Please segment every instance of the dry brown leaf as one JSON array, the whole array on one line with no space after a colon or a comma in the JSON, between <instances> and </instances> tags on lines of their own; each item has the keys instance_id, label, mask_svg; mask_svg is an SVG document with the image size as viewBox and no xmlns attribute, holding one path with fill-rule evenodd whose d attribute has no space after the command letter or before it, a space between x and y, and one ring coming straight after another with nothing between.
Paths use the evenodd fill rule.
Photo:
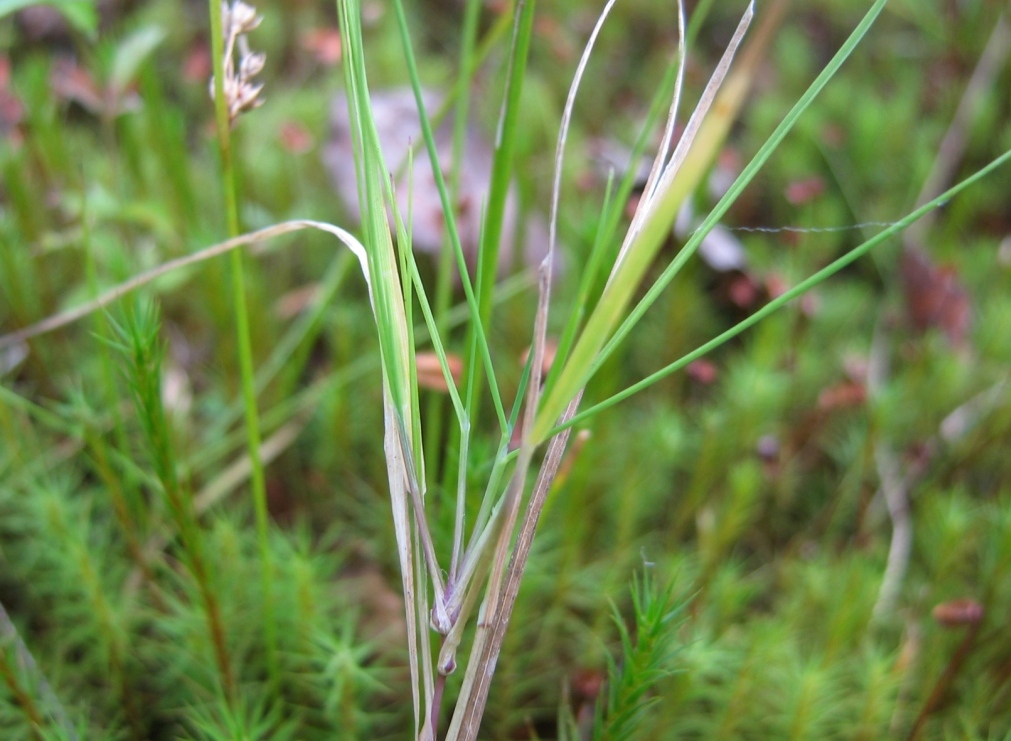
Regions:
<instances>
[{"instance_id":1,"label":"dry brown leaf","mask_svg":"<svg viewBox=\"0 0 1011 741\"><path fill-rule=\"evenodd\" d=\"M60 57L54 62L50 75L50 88L56 98L69 102L76 103L94 115L102 117L114 117L140 108L140 98L134 90L117 91L111 88L103 88L89 72L68 57Z\"/></svg>"},{"instance_id":2,"label":"dry brown leaf","mask_svg":"<svg viewBox=\"0 0 1011 741\"><path fill-rule=\"evenodd\" d=\"M545 342L544 355L542 360L541 375L545 378L550 371L555 359L557 352L557 339L551 338L547 338ZM520 365L525 366L529 359L530 348L528 348L520 355Z\"/></svg>"},{"instance_id":3,"label":"dry brown leaf","mask_svg":"<svg viewBox=\"0 0 1011 741\"><path fill-rule=\"evenodd\" d=\"M338 28L317 28L305 32L301 38L303 48L310 53L317 62L325 66L334 66L340 63L343 53L340 32Z\"/></svg>"},{"instance_id":4,"label":"dry brown leaf","mask_svg":"<svg viewBox=\"0 0 1011 741\"><path fill-rule=\"evenodd\" d=\"M817 405L820 410L827 411L849 408L862 405L866 400L868 392L864 383L848 380L824 389L819 396Z\"/></svg>"},{"instance_id":5,"label":"dry brown leaf","mask_svg":"<svg viewBox=\"0 0 1011 741\"><path fill-rule=\"evenodd\" d=\"M978 624L983 618L985 611L983 606L977 601L970 599L960 599L939 604L934 607L932 611L933 618L941 625L947 627L954 627Z\"/></svg>"},{"instance_id":6,"label":"dry brown leaf","mask_svg":"<svg viewBox=\"0 0 1011 741\"><path fill-rule=\"evenodd\" d=\"M801 205L809 203L815 200L823 194L825 190L825 181L819 176L814 176L790 182L785 191L785 196L789 203L796 205Z\"/></svg>"},{"instance_id":7,"label":"dry brown leaf","mask_svg":"<svg viewBox=\"0 0 1011 741\"><path fill-rule=\"evenodd\" d=\"M91 113L100 114L105 110L105 103L102 91L91 74L79 66L71 59L64 57L59 57L54 62L50 76L50 89L58 99L79 104Z\"/></svg>"},{"instance_id":8,"label":"dry brown leaf","mask_svg":"<svg viewBox=\"0 0 1011 741\"><path fill-rule=\"evenodd\" d=\"M731 303L741 309L750 310L755 308L762 299L762 293L761 286L750 276L742 274L733 277L727 285L727 295Z\"/></svg>"},{"instance_id":9,"label":"dry brown leaf","mask_svg":"<svg viewBox=\"0 0 1011 741\"><path fill-rule=\"evenodd\" d=\"M909 247L903 251L900 267L907 311L911 322L916 330L923 332L931 328L940 329L954 347L964 347L971 325L971 306L968 294L960 282L956 269L952 266L937 266L923 250L915 247Z\"/></svg>"},{"instance_id":10,"label":"dry brown leaf","mask_svg":"<svg viewBox=\"0 0 1011 741\"><path fill-rule=\"evenodd\" d=\"M311 306L316 300L320 292L320 286L318 282L313 282L284 293L275 303L274 310L278 317L285 320L293 318Z\"/></svg>"},{"instance_id":11,"label":"dry brown leaf","mask_svg":"<svg viewBox=\"0 0 1011 741\"><path fill-rule=\"evenodd\" d=\"M419 387L440 392L448 392L448 387L438 356L433 352L421 352L416 355L417 378ZM447 354L446 359L449 370L455 384L459 385L462 375L463 364L461 358L455 355Z\"/></svg>"}]
</instances>

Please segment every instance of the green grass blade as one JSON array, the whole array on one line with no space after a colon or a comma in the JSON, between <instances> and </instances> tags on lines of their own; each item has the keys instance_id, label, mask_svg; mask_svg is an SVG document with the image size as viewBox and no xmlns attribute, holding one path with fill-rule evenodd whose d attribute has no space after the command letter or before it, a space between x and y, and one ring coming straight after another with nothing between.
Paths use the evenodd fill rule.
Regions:
<instances>
[{"instance_id":1,"label":"green grass blade","mask_svg":"<svg viewBox=\"0 0 1011 741\"><path fill-rule=\"evenodd\" d=\"M743 100L744 86L733 86L726 99L713 105L715 97L752 17L753 3L748 8L696 107L669 162L664 163L656 187L641 200L603 293L560 374L556 385L545 398L534 427L533 438L537 443L546 440L548 431L577 392L585 386L592 374L592 366L604 344L625 313L633 294L660 247L683 201L697 185ZM714 115L706 117L711 107L715 109ZM662 149L657 159L666 156Z\"/></svg>"},{"instance_id":2,"label":"green grass blade","mask_svg":"<svg viewBox=\"0 0 1011 741\"><path fill-rule=\"evenodd\" d=\"M476 291L480 310L481 326L486 333L489 329L493 294L498 265L498 258L507 197L512 177L515 143L520 124L520 104L533 30L533 21L536 2L532 0L523 0L517 4L513 41L509 52L505 91L496 139L488 201L484 206L485 210Z\"/></svg>"},{"instance_id":3,"label":"green grass blade","mask_svg":"<svg viewBox=\"0 0 1011 741\"><path fill-rule=\"evenodd\" d=\"M718 221L791 130L802 113L806 110L864 37L888 1L877 0L825 68L805 92L706 219L703 226L682 250L641 302L635 308L610 340L605 343L611 325L608 320L615 316L613 305L595 322L597 311L591 318L574 354L583 346L581 355L570 360L573 367L570 373L563 372L558 386L543 404L535 431L535 438L545 440L565 401L576 389L581 388L639 319L651 303L669 283L677 272L693 254L705 233ZM650 244L660 237L661 219L655 218L643 227L642 237ZM681 204L670 200L672 191L662 196L663 200L655 213L663 215L669 207Z\"/></svg>"},{"instance_id":4,"label":"green grass blade","mask_svg":"<svg viewBox=\"0 0 1011 741\"><path fill-rule=\"evenodd\" d=\"M471 312L472 326L479 330L476 335L480 358L488 375L490 392L501 424L505 426L505 415L495 375L486 334L481 327L479 306L474 287L471 283L455 220L455 212L439 163L431 123L424 104L420 81L406 18L401 1L397 0L394 5L404 50L406 64L415 98L422 130L422 135L432 162L432 170L442 206L446 231L456 259L462 286L468 306Z\"/></svg>"},{"instance_id":5,"label":"green grass blade","mask_svg":"<svg viewBox=\"0 0 1011 741\"><path fill-rule=\"evenodd\" d=\"M241 251L235 250L229 257L232 282L233 312L235 320L247 441L247 451L251 464L251 484L258 537L258 548L261 561L261 584L264 615L263 626L268 669L272 683L278 684L280 671L277 653L276 624L273 608L272 589L272 554L269 541L265 477L260 452L261 439L259 413L257 407L251 334ZM228 105L225 95L223 7L219 0L208 0L211 27L214 74L214 97L215 119L222 168L221 173L225 202L228 235L234 238L240 234L237 191Z\"/></svg>"},{"instance_id":6,"label":"green grass blade","mask_svg":"<svg viewBox=\"0 0 1011 741\"><path fill-rule=\"evenodd\" d=\"M1011 151L1008 151L971 176L882 231L770 302L754 314L686 355L619 393L581 412L565 425L560 425L552 429L553 434L565 428L579 423L647 388L663 378L681 369L759 322L786 304L827 279L869 252L875 247L896 235L929 212L941 206L963 190L974 184L1011 160Z\"/></svg>"},{"instance_id":7,"label":"green grass blade","mask_svg":"<svg viewBox=\"0 0 1011 741\"><path fill-rule=\"evenodd\" d=\"M599 285L601 268L611 246L619 224L624 215L624 208L636 184L637 171L634 165L644 151L653 127L661 112L671 98L676 77L677 66L670 65L651 105L650 110L630 153L629 164L618 185L616 195L612 195L613 177L609 176L601 208L601 217L588 258L586 262L574 302L559 339L553 364L545 383L545 394L550 393L563 369L588 310L592 310L590 304L594 288Z\"/></svg>"}]
</instances>

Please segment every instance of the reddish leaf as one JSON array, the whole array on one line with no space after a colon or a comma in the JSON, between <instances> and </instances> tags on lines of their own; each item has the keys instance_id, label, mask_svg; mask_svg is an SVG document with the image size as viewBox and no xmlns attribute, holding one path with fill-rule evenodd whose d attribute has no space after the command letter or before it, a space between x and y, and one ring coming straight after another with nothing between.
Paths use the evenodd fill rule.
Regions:
<instances>
[{"instance_id":1,"label":"reddish leaf","mask_svg":"<svg viewBox=\"0 0 1011 741\"><path fill-rule=\"evenodd\" d=\"M811 177L791 182L787 187L785 191L785 197L792 205L802 205L810 202L818 198L825 191L825 185L824 181L820 176Z\"/></svg>"},{"instance_id":2,"label":"reddish leaf","mask_svg":"<svg viewBox=\"0 0 1011 741\"><path fill-rule=\"evenodd\" d=\"M821 303L819 295L811 292L803 294L800 298L799 305L802 314L807 317L812 317L816 315L820 309Z\"/></svg>"},{"instance_id":3,"label":"reddish leaf","mask_svg":"<svg viewBox=\"0 0 1011 741\"><path fill-rule=\"evenodd\" d=\"M334 66L340 63L342 56L342 49L340 31L336 28L318 28L306 32L301 36L302 45L313 57L320 64L326 66Z\"/></svg>"},{"instance_id":4,"label":"reddish leaf","mask_svg":"<svg viewBox=\"0 0 1011 741\"><path fill-rule=\"evenodd\" d=\"M555 59L560 62L567 63L572 61L578 54L578 49L573 45L569 36L566 32L566 27L559 23L557 18L542 15L535 23L535 33L546 41Z\"/></svg>"},{"instance_id":5,"label":"reddish leaf","mask_svg":"<svg viewBox=\"0 0 1011 741\"><path fill-rule=\"evenodd\" d=\"M22 32L29 38L35 41L47 39L60 39L67 38L70 32L70 26L57 8L39 4L25 8L18 13L18 21Z\"/></svg>"},{"instance_id":6,"label":"reddish leaf","mask_svg":"<svg viewBox=\"0 0 1011 741\"><path fill-rule=\"evenodd\" d=\"M182 75L184 80L190 83L199 84L206 87L213 71L213 67L209 45L206 41L200 41L190 47L183 60L182 69Z\"/></svg>"},{"instance_id":7,"label":"reddish leaf","mask_svg":"<svg viewBox=\"0 0 1011 741\"><path fill-rule=\"evenodd\" d=\"M966 289L962 288L955 270L952 266L937 267L925 253L912 247L903 253L900 267L906 299L906 307L915 328L921 332L934 328L941 330L951 344L957 347L963 346L972 324L972 309Z\"/></svg>"},{"instance_id":8,"label":"reddish leaf","mask_svg":"<svg viewBox=\"0 0 1011 741\"><path fill-rule=\"evenodd\" d=\"M985 611L983 606L974 600L968 599L959 599L936 605L933 609L932 614L935 620L941 625L947 627L954 627L977 624L982 620Z\"/></svg>"},{"instance_id":9,"label":"reddish leaf","mask_svg":"<svg viewBox=\"0 0 1011 741\"><path fill-rule=\"evenodd\" d=\"M50 76L50 88L56 97L65 101L77 103L92 113L101 114L105 108L103 94L98 84L90 74L68 58L60 57L54 62Z\"/></svg>"},{"instance_id":10,"label":"reddish leaf","mask_svg":"<svg viewBox=\"0 0 1011 741\"><path fill-rule=\"evenodd\" d=\"M867 395L866 387L863 383L852 381L846 381L824 389L818 397L818 408L825 411L843 408L849 408L862 405L866 401Z\"/></svg>"},{"instance_id":11,"label":"reddish leaf","mask_svg":"<svg viewBox=\"0 0 1011 741\"><path fill-rule=\"evenodd\" d=\"M571 684L573 695L580 700L585 701L592 701L596 700L605 683L606 677L602 671L595 669L591 669L583 668L576 671L572 677Z\"/></svg>"},{"instance_id":12,"label":"reddish leaf","mask_svg":"<svg viewBox=\"0 0 1011 741\"><path fill-rule=\"evenodd\" d=\"M54 62L50 75L50 89L58 99L78 104L89 112L97 116L113 117L140 108L140 99L136 92L131 90L118 91L111 88L103 88L88 71L78 66L76 62L66 57L61 57Z\"/></svg>"},{"instance_id":13,"label":"reddish leaf","mask_svg":"<svg viewBox=\"0 0 1011 741\"><path fill-rule=\"evenodd\" d=\"M417 353L416 360L418 383L419 387L442 392L448 392L448 386L437 355L433 352ZM459 384L462 373L462 360L458 357L450 354L445 357L455 384Z\"/></svg>"},{"instance_id":14,"label":"reddish leaf","mask_svg":"<svg viewBox=\"0 0 1011 741\"><path fill-rule=\"evenodd\" d=\"M544 354L542 360L542 365L541 369L542 379L545 378L550 371L557 353L557 340L552 338L547 338L545 342ZM530 347L520 355L520 365L525 366L529 357Z\"/></svg>"},{"instance_id":15,"label":"reddish leaf","mask_svg":"<svg viewBox=\"0 0 1011 741\"><path fill-rule=\"evenodd\" d=\"M291 121L286 121L280 126L279 136L279 140L283 149L293 154L304 154L312 150L315 145L315 140L313 136L306 127L297 122Z\"/></svg>"},{"instance_id":16,"label":"reddish leaf","mask_svg":"<svg viewBox=\"0 0 1011 741\"><path fill-rule=\"evenodd\" d=\"M847 142L848 136L847 130L844 126L833 123L823 127L821 131L821 137L823 142L829 147L833 149L839 149Z\"/></svg>"},{"instance_id":17,"label":"reddish leaf","mask_svg":"<svg viewBox=\"0 0 1011 741\"><path fill-rule=\"evenodd\" d=\"M761 292L760 287L752 277L743 274L734 277L727 287L728 297L733 304L742 309L751 309L761 298Z\"/></svg>"},{"instance_id":18,"label":"reddish leaf","mask_svg":"<svg viewBox=\"0 0 1011 741\"><path fill-rule=\"evenodd\" d=\"M957 347L964 345L971 325L971 307L968 294L959 281L955 268L951 266L937 267L926 253L916 248L907 248L903 253L900 265L907 310L913 326L921 332L931 328L937 328L944 332L951 344Z\"/></svg>"},{"instance_id":19,"label":"reddish leaf","mask_svg":"<svg viewBox=\"0 0 1011 741\"><path fill-rule=\"evenodd\" d=\"M790 288L787 282L780 274L772 273L765 278L765 286L769 299L777 298L786 292Z\"/></svg>"},{"instance_id":20,"label":"reddish leaf","mask_svg":"<svg viewBox=\"0 0 1011 741\"><path fill-rule=\"evenodd\" d=\"M288 320L296 316L311 306L318 299L320 286L316 281L290 291L282 295L275 303L274 309L277 315L284 320Z\"/></svg>"},{"instance_id":21,"label":"reddish leaf","mask_svg":"<svg viewBox=\"0 0 1011 741\"><path fill-rule=\"evenodd\" d=\"M685 371L689 378L703 385L710 385L716 381L718 376L718 370L714 363L703 358L692 362L686 367Z\"/></svg>"}]
</instances>

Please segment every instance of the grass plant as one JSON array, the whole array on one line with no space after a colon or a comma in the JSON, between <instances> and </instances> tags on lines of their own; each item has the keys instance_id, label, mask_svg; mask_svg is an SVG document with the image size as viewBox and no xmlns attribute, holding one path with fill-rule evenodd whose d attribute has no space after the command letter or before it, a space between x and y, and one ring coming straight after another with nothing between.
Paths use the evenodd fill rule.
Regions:
<instances>
[{"instance_id":1,"label":"grass plant","mask_svg":"<svg viewBox=\"0 0 1011 741\"><path fill-rule=\"evenodd\" d=\"M996 738L1011 732L1011 649L998 621L1009 605L1009 467L997 450L1008 429L1006 316L1008 135L997 123L1006 109L1006 9L969 1L946 30L939 13L899 0L870 2L857 18L848 3L819 0L817 12L786 3L696 4L692 18L611 1L592 15L578 2L465 3L462 25L428 2L301 7L286 15L213 1L198 22L175 3L154 2L102 21L90 3L51 3L70 22L59 39L33 40L24 2L1 4L0 116L0 244L0 729L9 738L570 738ZM414 182L402 213L369 90L409 83L423 130L405 164L428 157L435 183ZM334 90L347 100L360 213L341 213L316 156ZM513 195L547 205L547 258L514 279L498 275ZM479 204L464 191L464 142L481 120L494 129L490 190ZM445 241L433 268L412 247L419 187L437 190ZM587 139L618 132L630 146L629 165L590 181ZM696 259L723 224L761 229L731 233L748 261L724 272ZM479 208L483 226L472 271L456 222ZM908 256L921 249L955 263L911 282ZM671 229L686 203L707 216L676 245ZM422 388L421 353L434 354L445 390ZM453 163L441 162L434 131L451 114ZM977 305L972 331L956 316L970 291ZM340 71L301 48L340 49ZM445 90L441 111L425 110L426 87ZM537 108L555 114L560 131L538 129ZM941 305L925 321L916 308L941 291ZM937 81L970 78L961 100ZM928 215L932 222L895 249L899 235ZM649 175L637 182L637 160L651 151ZM867 72L882 65L895 72L886 85ZM994 28L982 53L970 40Z\"/></svg>"}]
</instances>

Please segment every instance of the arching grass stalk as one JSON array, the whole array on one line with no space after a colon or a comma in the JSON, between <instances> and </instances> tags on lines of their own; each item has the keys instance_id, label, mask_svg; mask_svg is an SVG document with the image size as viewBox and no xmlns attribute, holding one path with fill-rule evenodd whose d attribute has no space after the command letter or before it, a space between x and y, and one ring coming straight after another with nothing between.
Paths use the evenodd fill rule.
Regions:
<instances>
[{"instance_id":1,"label":"arching grass stalk","mask_svg":"<svg viewBox=\"0 0 1011 741\"><path fill-rule=\"evenodd\" d=\"M244 41L244 33L256 27L260 21L253 8L240 1L228 6L218 0L208 0L211 28L213 65L214 69L213 88L216 128L222 167L221 173L224 196L228 235L234 238L240 234L237 193L231 135L231 128L238 114L259 104L260 88L252 83L252 78L263 66L264 57L243 50L237 76L233 67L234 47ZM258 538L258 547L260 559L264 641L270 680L276 686L280 679L277 651L276 626L272 595L272 558L268 534L268 516L264 473L260 450L261 439L257 406L251 340L241 251L235 249L229 256L236 330L247 436L247 450L251 465L251 483Z\"/></svg>"},{"instance_id":2,"label":"arching grass stalk","mask_svg":"<svg viewBox=\"0 0 1011 741\"><path fill-rule=\"evenodd\" d=\"M114 286L95 298L4 335L0 335L0 350L67 326L111 304L163 276L229 253L243 247L256 244L283 235L309 229L320 231L332 235L353 253L362 268L365 279L369 281L368 264L364 249L359 241L348 231L329 223L311 220L290 220L237 236L209 246L198 251L166 262ZM56 426L63 424L56 416L39 407L37 415L48 415L49 424ZM510 292L517 293L525 288L526 278L511 284ZM452 317L454 323L462 323L464 317Z\"/></svg>"}]
</instances>

